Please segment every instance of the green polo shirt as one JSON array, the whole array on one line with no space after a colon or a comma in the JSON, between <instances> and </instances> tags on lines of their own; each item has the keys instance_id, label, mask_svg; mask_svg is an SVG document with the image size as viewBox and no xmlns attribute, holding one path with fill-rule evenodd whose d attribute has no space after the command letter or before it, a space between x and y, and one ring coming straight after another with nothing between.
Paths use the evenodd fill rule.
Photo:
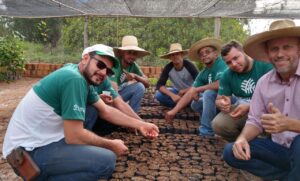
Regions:
<instances>
[{"instance_id":1,"label":"green polo shirt","mask_svg":"<svg viewBox=\"0 0 300 181\"><path fill-rule=\"evenodd\" d=\"M102 94L103 91L108 91L110 92L113 99L115 99L118 95L118 94L112 86L109 79L107 77L100 85L96 86L94 86L95 89L98 94Z\"/></svg>"},{"instance_id":2,"label":"green polo shirt","mask_svg":"<svg viewBox=\"0 0 300 181\"><path fill-rule=\"evenodd\" d=\"M255 89L256 84L260 77L261 77L272 69L273 67L271 64L260 61L253 60L253 66L251 70L251 71L244 73L239 73L235 72L230 69L226 70L223 74L222 78L220 79L220 83L218 93L220 95L232 96L232 94L238 97L243 98L251 98L253 93Z\"/></svg>"},{"instance_id":3,"label":"green polo shirt","mask_svg":"<svg viewBox=\"0 0 300 181\"><path fill-rule=\"evenodd\" d=\"M92 86L91 88L85 79L79 71L77 64L68 64L60 69L50 74L39 81L33 88L36 94L48 105L53 108L54 112L60 116L65 120L71 119L80 120L85 120L85 112L87 104L92 104L98 101L99 97L97 93Z\"/></svg>"},{"instance_id":4,"label":"green polo shirt","mask_svg":"<svg viewBox=\"0 0 300 181\"><path fill-rule=\"evenodd\" d=\"M221 57L218 57L214 63L212 67L209 67L211 68L206 67L197 75L196 79L193 84L193 87L198 87L212 83L218 80L219 80L222 75L222 74L227 68L227 66Z\"/></svg>"},{"instance_id":5,"label":"green polo shirt","mask_svg":"<svg viewBox=\"0 0 300 181\"><path fill-rule=\"evenodd\" d=\"M126 76L123 70L122 66L118 66L120 67L116 69L114 68L113 70L115 74L114 75L110 77L110 81L111 80L117 83L118 85L119 86L124 83L129 81L126 78ZM144 75L139 66L134 62L135 63L133 63L129 66L126 68L124 68L126 72L134 73L140 76L143 76Z\"/></svg>"}]
</instances>

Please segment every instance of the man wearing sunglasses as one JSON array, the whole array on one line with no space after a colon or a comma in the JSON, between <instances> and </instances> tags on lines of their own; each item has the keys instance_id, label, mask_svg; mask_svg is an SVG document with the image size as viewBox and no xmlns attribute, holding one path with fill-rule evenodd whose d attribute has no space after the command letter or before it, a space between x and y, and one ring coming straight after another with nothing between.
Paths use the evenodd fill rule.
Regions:
<instances>
[{"instance_id":1,"label":"man wearing sunglasses","mask_svg":"<svg viewBox=\"0 0 300 181\"><path fill-rule=\"evenodd\" d=\"M150 86L149 79L143 73L139 67L135 62L137 58L141 58L150 54L149 52L139 47L138 46L138 42L136 36L124 36L122 40L122 47L114 48L114 52L120 61L120 67L114 70L116 74L110 78L114 82L113 85L121 96L125 102L129 102L130 107L136 112L138 112L140 108L141 101L144 95L145 87L147 88Z\"/></svg>"},{"instance_id":2,"label":"man wearing sunglasses","mask_svg":"<svg viewBox=\"0 0 300 181\"><path fill-rule=\"evenodd\" d=\"M114 107L122 112L127 115L134 118L142 120L132 108L127 104L113 87L109 79L105 79L100 85L94 86L94 87L96 91L104 102L109 105ZM93 131L100 135L106 135L119 128L119 126L112 124L108 121L104 120L100 117L99 118L98 110L93 106L92 105L88 105L86 111L86 120L84 124L85 129L93 130ZM106 47L102 45L94 45L94 46L86 48L82 53L82 57L92 51L97 50L101 50ZM102 69L107 66L100 61L99 60L97 65L101 69ZM115 74L114 73L111 69L107 69L107 76L111 76ZM115 63L119 63L117 60Z\"/></svg>"},{"instance_id":3,"label":"man wearing sunglasses","mask_svg":"<svg viewBox=\"0 0 300 181\"><path fill-rule=\"evenodd\" d=\"M107 75L113 67L118 67L112 48L104 45L100 49L84 54L79 64L69 64L41 79L25 96L16 109L10 121L5 137L3 145L3 157L10 156L13 150L20 147L27 151L39 168L40 173L35 180L97 180L103 178L108 179L114 170L117 156L126 154L128 149L122 140L114 139L114 140L103 138L84 128L86 105L91 104L99 110L99 115L104 119L121 126L137 129L145 136L150 138L154 138L158 136L158 128L153 124L148 123L135 119L124 114L116 109L106 105L99 97L93 86L89 85L98 85L105 81Z\"/></svg>"}]
</instances>

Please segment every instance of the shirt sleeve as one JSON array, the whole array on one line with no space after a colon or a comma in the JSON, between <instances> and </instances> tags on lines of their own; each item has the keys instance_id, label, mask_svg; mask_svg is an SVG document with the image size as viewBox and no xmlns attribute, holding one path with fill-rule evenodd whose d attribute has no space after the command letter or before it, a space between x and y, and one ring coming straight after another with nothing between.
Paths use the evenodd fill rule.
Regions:
<instances>
[{"instance_id":1,"label":"shirt sleeve","mask_svg":"<svg viewBox=\"0 0 300 181\"><path fill-rule=\"evenodd\" d=\"M70 81L66 82L63 89L62 88L61 99L61 110L62 114L61 115L64 120L69 120L67 119L76 120L84 120L85 118L85 111L87 103L88 90L88 86L86 84L83 79L73 79Z\"/></svg>"},{"instance_id":2,"label":"shirt sleeve","mask_svg":"<svg viewBox=\"0 0 300 181\"><path fill-rule=\"evenodd\" d=\"M144 74L140 68L135 62L133 65L133 73L134 73L140 76L144 76Z\"/></svg>"},{"instance_id":3,"label":"shirt sleeve","mask_svg":"<svg viewBox=\"0 0 300 181\"><path fill-rule=\"evenodd\" d=\"M260 119L261 115L267 112L266 109L266 104L263 100L263 93L261 92L261 88L264 83L265 80L267 80L263 78L259 80L257 84L251 100L250 105L250 109L248 114L248 118L246 122L246 124L250 124L256 126L262 133L263 131L263 127L262 127Z\"/></svg>"},{"instance_id":4,"label":"shirt sleeve","mask_svg":"<svg viewBox=\"0 0 300 181\"><path fill-rule=\"evenodd\" d=\"M104 87L102 91L101 90L101 94L103 91L109 91L110 92L113 99L115 99L118 95L117 91L112 87L111 82L107 79L106 79Z\"/></svg>"},{"instance_id":5,"label":"shirt sleeve","mask_svg":"<svg viewBox=\"0 0 300 181\"><path fill-rule=\"evenodd\" d=\"M196 78L193 84L193 87L199 87L204 85L205 84L202 79L203 77L203 71L201 71Z\"/></svg>"},{"instance_id":6,"label":"shirt sleeve","mask_svg":"<svg viewBox=\"0 0 300 181\"><path fill-rule=\"evenodd\" d=\"M218 95L232 96L232 91L230 83L231 79L230 77L230 73L229 71L225 71L222 75L222 77L220 79L218 93Z\"/></svg>"},{"instance_id":7,"label":"shirt sleeve","mask_svg":"<svg viewBox=\"0 0 300 181\"><path fill-rule=\"evenodd\" d=\"M156 88L158 91L161 86L165 86L167 81L169 77L169 73L173 67L171 63L170 63L166 65L163 70L160 76L156 86Z\"/></svg>"},{"instance_id":8,"label":"shirt sleeve","mask_svg":"<svg viewBox=\"0 0 300 181\"><path fill-rule=\"evenodd\" d=\"M184 65L189 72L192 76L194 80L195 80L198 74L198 71L195 65L192 63L186 60L184 60Z\"/></svg>"}]
</instances>

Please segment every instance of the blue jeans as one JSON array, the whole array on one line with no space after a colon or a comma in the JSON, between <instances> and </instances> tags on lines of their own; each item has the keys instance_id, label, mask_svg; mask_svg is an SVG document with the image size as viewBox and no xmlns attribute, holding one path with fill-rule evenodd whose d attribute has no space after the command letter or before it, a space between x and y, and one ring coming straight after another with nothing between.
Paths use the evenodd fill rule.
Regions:
<instances>
[{"instance_id":1,"label":"blue jeans","mask_svg":"<svg viewBox=\"0 0 300 181\"><path fill-rule=\"evenodd\" d=\"M87 145L78 145L66 144L64 138L62 140L40 147L28 152L41 170L40 174L35 181L41 181L45 180L54 181L96 181L99 179L106 179L110 177L115 168L116 159L116 155L111 151L107 149L99 147Z\"/></svg>"},{"instance_id":2,"label":"blue jeans","mask_svg":"<svg viewBox=\"0 0 300 181\"><path fill-rule=\"evenodd\" d=\"M171 97L163 93L158 90L155 95L155 97L160 103L161 104L167 107L171 107L172 108L176 106L176 104L171 98ZM166 88L170 91L175 94L178 94L179 91L176 89L172 87L173 88Z\"/></svg>"},{"instance_id":3,"label":"blue jeans","mask_svg":"<svg viewBox=\"0 0 300 181\"><path fill-rule=\"evenodd\" d=\"M97 109L93 106L92 105L88 105L86 108L86 111L84 124L84 128L94 132L99 135L102 136L109 134L119 128L119 126L113 124L109 122L108 122L100 117L99 118L99 113Z\"/></svg>"},{"instance_id":4,"label":"blue jeans","mask_svg":"<svg viewBox=\"0 0 300 181\"><path fill-rule=\"evenodd\" d=\"M199 95L200 97L198 101L194 101L194 99L191 104L191 108L196 112L198 112L201 114L200 121L199 134L205 136L213 136L214 134L214 132L212 128L211 123L214 118L217 114L217 109L215 103L216 98L217 96L217 92L212 90L207 90L205 91Z\"/></svg>"},{"instance_id":5,"label":"blue jeans","mask_svg":"<svg viewBox=\"0 0 300 181\"><path fill-rule=\"evenodd\" d=\"M251 154L251 159L247 161L243 160L239 160L234 157L232 150L233 143L230 143L225 146L223 158L231 166L237 168L245 170L264 179L269 180L276 180L293 181L300 180L300 136L296 136L290 148L285 147L273 142L271 139L255 138L249 142Z\"/></svg>"},{"instance_id":6,"label":"blue jeans","mask_svg":"<svg viewBox=\"0 0 300 181\"><path fill-rule=\"evenodd\" d=\"M93 106L91 105L87 105L86 110L85 116L84 127L85 129L92 130L95 124L98 119L99 113L97 109Z\"/></svg>"},{"instance_id":7,"label":"blue jeans","mask_svg":"<svg viewBox=\"0 0 300 181\"><path fill-rule=\"evenodd\" d=\"M140 106L143 96L144 96L145 88L143 84L139 82L137 82L125 86L121 86L119 92L118 92L121 96L125 102L129 102L130 107L136 112L137 112L140 110Z\"/></svg>"}]
</instances>

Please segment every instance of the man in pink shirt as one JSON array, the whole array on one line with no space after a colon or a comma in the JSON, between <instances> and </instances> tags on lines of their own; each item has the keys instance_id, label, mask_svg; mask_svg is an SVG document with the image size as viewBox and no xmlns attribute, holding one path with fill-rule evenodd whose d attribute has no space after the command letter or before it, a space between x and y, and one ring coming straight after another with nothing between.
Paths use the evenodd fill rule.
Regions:
<instances>
[{"instance_id":1,"label":"man in pink shirt","mask_svg":"<svg viewBox=\"0 0 300 181\"><path fill-rule=\"evenodd\" d=\"M250 104L250 110L246 124L242 132L234 143L227 144L224 150L224 159L230 166L241 169L267 180L287 180L291 181L300 180L300 105L300 67L299 63L300 53L300 27L296 27L293 21L289 20L279 20L272 23L269 30L249 37L244 46L244 50L249 56L259 60L267 60L271 62L275 69L263 76L258 82ZM263 132L270 134L271 138L257 138Z\"/></svg>"}]
</instances>

